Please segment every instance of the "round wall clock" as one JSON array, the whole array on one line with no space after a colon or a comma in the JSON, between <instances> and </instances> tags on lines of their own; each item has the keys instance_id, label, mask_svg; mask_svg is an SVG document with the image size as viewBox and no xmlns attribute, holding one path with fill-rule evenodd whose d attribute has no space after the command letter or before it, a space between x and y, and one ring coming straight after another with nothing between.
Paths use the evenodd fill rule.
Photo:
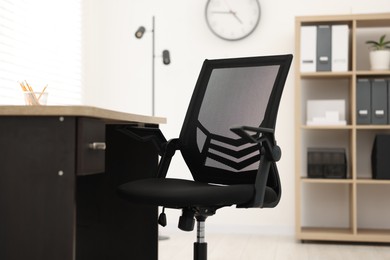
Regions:
<instances>
[{"instance_id":1,"label":"round wall clock","mask_svg":"<svg viewBox=\"0 0 390 260\"><path fill-rule=\"evenodd\" d=\"M207 24L211 31L217 36L225 40L235 41L243 39L253 33L260 21L261 11L260 5L258 0L208 0L205 9L205 15Z\"/></svg>"}]
</instances>

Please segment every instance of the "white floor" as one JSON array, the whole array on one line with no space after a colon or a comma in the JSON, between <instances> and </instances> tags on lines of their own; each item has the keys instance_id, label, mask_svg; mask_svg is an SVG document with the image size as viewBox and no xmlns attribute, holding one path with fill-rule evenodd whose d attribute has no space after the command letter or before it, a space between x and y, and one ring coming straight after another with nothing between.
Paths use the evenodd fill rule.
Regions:
<instances>
[{"instance_id":1,"label":"white floor","mask_svg":"<svg viewBox=\"0 0 390 260\"><path fill-rule=\"evenodd\" d=\"M390 260L390 244L381 245L321 243L302 243L296 240L292 237L285 237L250 235L226 234L206 234L206 241L208 244L208 260L258 260L262 259L271 260L343 260L351 259L356 260L372 260L370 259ZM188 233L178 230L176 232L162 233L162 236L166 236L170 238L166 240L160 240L159 245L159 260L192 260L193 256L192 247L195 240L196 233L192 232Z\"/></svg>"}]
</instances>

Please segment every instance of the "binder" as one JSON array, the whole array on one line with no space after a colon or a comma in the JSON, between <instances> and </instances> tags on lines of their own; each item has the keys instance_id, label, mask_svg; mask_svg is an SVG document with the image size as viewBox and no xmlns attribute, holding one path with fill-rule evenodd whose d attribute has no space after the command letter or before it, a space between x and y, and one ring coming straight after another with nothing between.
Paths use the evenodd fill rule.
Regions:
<instances>
[{"instance_id":1,"label":"binder","mask_svg":"<svg viewBox=\"0 0 390 260\"><path fill-rule=\"evenodd\" d=\"M356 95L356 111L357 109L356 116L357 116L356 121L357 124L370 124L371 122L371 84L369 80L370 79L366 79L360 78L358 80L357 78Z\"/></svg>"},{"instance_id":2,"label":"binder","mask_svg":"<svg viewBox=\"0 0 390 260\"><path fill-rule=\"evenodd\" d=\"M389 156L390 150L390 135L386 134L377 134L375 137L374 143L371 156L372 171L373 179L385 179L389 180L390 178L390 170L389 172L390 164Z\"/></svg>"},{"instance_id":3,"label":"binder","mask_svg":"<svg viewBox=\"0 0 390 260\"><path fill-rule=\"evenodd\" d=\"M331 54L331 46L332 42L331 27L330 25L318 25L317 28L317 71L331 71L331 61L332 59Z\"/></svg>"},{"instance_id":4,"label":"binder","mask_svg":"<svg viewBox=\"0 0 390 260\"><path fill-rule=\"evenodd\" d=\"M390 79L388 79L387 82L387 91L388 95L387 99L388 107L387 106L388 110L387 110L388 112L388 119L387 123L390 124L390 112L389 114L390 110Z\"/></svg>"},{"instance_id":5,"label":"binder","mask_svg":"<svg viewBox=\"0 0 390 260\"><path fill-rule=\"evenodd\" d=\"M388 112L388 104L387 100L388 96L387 91L387 83L385 79L374 79L373 81L372 79L371 96L371 106L372 110L371 117L371 123L374 124L387 124Z\"/></svg>"},{"instance_id":6,"label":"binder","mask_svg":"<svg viewBox=\"0 0 390 260\"><path fill-rule=\"evenodd\" d=\"M333 25L331 28L331 34L332 32L331 41L332 41L331 48L332 54L331 52L332 61L331 66L331 70L340 72L344 71L348 71L349 44L349 32L348 25Z\"/></svg>"},{"instance_id":7,"label":"binder","mask_svg":"<svg viewBox=\"0 0 390 260\"><path fill-rule=\"evenodd\" d=\"M315 72L316 70L316 51L317 31L317 27L315 26L302 26L301 29L301 57L300 64L301 72Z\"/></svg>"}]
</instances>

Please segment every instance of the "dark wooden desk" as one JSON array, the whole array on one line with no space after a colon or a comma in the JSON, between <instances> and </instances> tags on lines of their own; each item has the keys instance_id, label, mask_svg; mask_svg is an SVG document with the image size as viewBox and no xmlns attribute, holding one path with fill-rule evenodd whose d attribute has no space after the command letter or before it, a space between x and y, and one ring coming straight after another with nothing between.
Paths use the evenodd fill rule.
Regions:
<instances>
[{"instance_id":1,"label":"dark wooden desk","mask_svg":"<svg viewBox=\"0 0 390 260\"><path fill-rule=\"evenodd\" d=\"M155 173L158 157L151 145L134 141L117 131L118 126L130 124L158 127L165 119L117 112L92 107L74 106L0 106L0 259L9 260L64 260L105 259L110 260L121 259L148 260L157 259L158 232L157 227L157 208L129 204L116 196L115 189L121 183L143 177L151 176Z\"/></svg>"}]
</instances>

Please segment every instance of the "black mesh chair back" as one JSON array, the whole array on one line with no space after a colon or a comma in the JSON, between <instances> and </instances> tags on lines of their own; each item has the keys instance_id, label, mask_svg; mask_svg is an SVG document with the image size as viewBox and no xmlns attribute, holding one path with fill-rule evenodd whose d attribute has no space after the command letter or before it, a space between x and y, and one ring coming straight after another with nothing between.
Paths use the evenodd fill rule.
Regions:
<instances>
[{"instance_id":1,"label":"black mesh chair back","mask_svg":"<svg viewBox=\"0 0 390 260\"><path fill-rule=\"evenodd\" d=\"M195 180L201 182L224 184L243 184L254 183L259 165L260 154L257 143L249 143L243 138L234 133L231 128L241 126L256 126L274 130L276 121L279 104L292 57L288 55L276 56L258 57L218 60L206 60L201 70L181 132L180 137L182 154ZM279 177L274 175L269 181L279 181Z\"/></svg>"}]
</instances>

